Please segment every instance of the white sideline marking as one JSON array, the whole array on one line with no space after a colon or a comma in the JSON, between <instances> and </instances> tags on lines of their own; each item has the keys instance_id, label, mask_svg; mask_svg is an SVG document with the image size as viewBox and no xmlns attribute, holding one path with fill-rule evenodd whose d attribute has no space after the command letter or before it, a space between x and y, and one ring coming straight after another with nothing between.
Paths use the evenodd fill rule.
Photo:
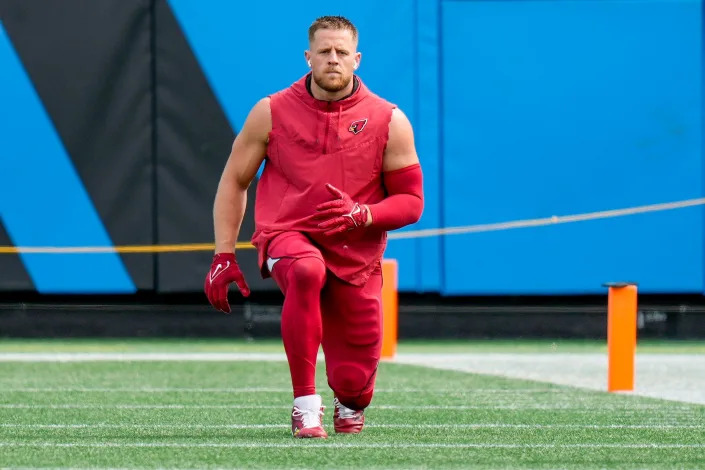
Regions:
<instances>
[{"instance_id":1,"label":"white sideline marking","mask_svg":"<svg viewBox=\"0 0 705 470\"><path fill-rule=\"evenodd\" d=\"M106 353L88 352L66 353L60 353L0 353L0 362L82 362L105 361L211 361L219 362L230 361L286 361L285 353L155 353ZM324 357L319 354L319 358Z\"/></svg>"},{"instance_id":2,"label":"white sideline marking","mask_svg":"<svg viewBox=\"0 0 705 470\"><path fill-rule=\"evenodd\" d=\"M140 409L242 409L246 410L263 409L291 409L291 405L218 404L208 405L176 404L161 404L157 405L139 404L38 404L16 403L0 403L0 408L9 409ZM518 403L507 405L374 405L374 409L385 410L521 410L557 410L584 411L592 413L596 411L595 404L588 403L582 406L555 404L542 405ZM626 403L622 404L599 404L599 411L618 411L664 410L663 405L654 405ZM670 407L666 410L670 413L677 411L693 412L693 408L686 406Z\"/></svg>"},{"instance_id":3,"label":"white sideline marking","mask_svg":"<svg viewBox=\"0 0 705 470\"><path fill-rule=\"evenodd\" d=\"M392 362L399 364L406 364L536 381L602 391L606 391L607 361L606 354L586 353L489 353L417 354L399 353ZM636 358L636 382L634 395L644 396L692 403L705 404L705 354L663 354L637 353ZM109 361L286 361L285 353L106 353L0 353L0 362L74 362ZM322 360L324 356L320 353L317 360Z\"/></svg>"},{"instance_id":4,"label":"white sideline marking","mask_svg":"<svg viewBox=\"0 0 705 470\"><path fill-rule=\"evenodd\" d=\"M461 354L398 354L395 359L396 363L430 367L441 369L483 374L584 388L606 392L607 388L607 354L591 353L466 353ZM635 384L634 395L701 404L705 404L705 354L671 354L637 353L635 359Z\"/></svg>"},{"instance_id":5,"label":"white sideline marking","mask_svg":"<svg viewBox=\"0 0 705 470\"><path fill-rule=\"evenodd\" d=\"M646 424L628 425L612 425L546 424L523 424L489 423L445 424L377 424L369 423L364 427L369 428L394 429L539 429L571 429L594 430L629 429L668 430L695 429L705 429L705 425L664 425L660 424L650 425ZM114 424L106 423L56 424L31 424L1 423L0 428L37 429L247 429L287 429L291 426L287 424L226 424L218 425L182 424Z\"/></svg>"},{"instance_id":6,"label":"white sideline marking","mask_svg":"<svg viewBox=\"0 0 705 470\"><path fill-rule=\"evenodd\" d=\"M15 393L75 393L175 393L179 392L190 393L292 393L291 387L247 387L225 388L95 388L73 387L51 387L47 388L0 388L0 392ZM395 389L384 388L375 389L375 393L420 393L441 394L454 393L452 394L497 393L565 393L578 392L577 390L564 388L524 388L502 389L439 389L401 388Z\"/></svg>"},{"instance_id":7,"label":"white sideline marking","mask_svg":"<svg viewBox=\"0 0 705 470\"><path fill-rule=\"evenodd\" d=\"M705 444L673 444L651 443L629 444L604 443L584 444L508 444L486 443L459 443L453 444L439 443L323 443L301 441L286 443L269 443L265 442L243 443L170 443L138 442L134 443L104 442L87 443L83 442L58 443L54 442L0 442L0 447L43 447L76 448L80 447L89 448L95 447L136 448L284 448L360 448L379 449L392 448L396 449L413 448L494 448L538 449L559 448L597 448L668 449L705 448Z\"/></svg>"}]
</instances>

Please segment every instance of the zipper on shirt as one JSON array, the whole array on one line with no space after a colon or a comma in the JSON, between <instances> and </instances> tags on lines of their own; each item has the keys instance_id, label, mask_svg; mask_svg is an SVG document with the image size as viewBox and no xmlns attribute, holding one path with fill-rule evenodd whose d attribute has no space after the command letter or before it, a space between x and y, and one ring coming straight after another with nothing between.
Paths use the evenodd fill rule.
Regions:
<instances>
[{"instance_id":1,"label":"zipper on shirt","mask_svg":"<svg viewBox=\"0 0 705 470\"><path fill-rule=\"evenodd\" d=\"M331 102L328 102L327 105L326 118L326 122L324 138L323 149L323 154L327 154L328 139L328 135L330 123L330 116Z\"/></svg>"}]
</instances>

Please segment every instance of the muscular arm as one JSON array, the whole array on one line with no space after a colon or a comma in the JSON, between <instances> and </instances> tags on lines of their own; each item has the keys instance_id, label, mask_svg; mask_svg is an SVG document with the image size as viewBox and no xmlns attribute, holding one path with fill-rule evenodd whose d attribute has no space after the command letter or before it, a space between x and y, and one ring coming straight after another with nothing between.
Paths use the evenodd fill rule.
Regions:
<instances>
[{"instance_id":1,"label":"muscular arm","mask_svg":"<svg viewBox=\"0 0 705 470\"><path fill-rule=\"evenodd\" d=\"M263 98L251 110L241 131L234 140L231 152L221 176L216 195L213 210L216 253L233 253L244 215L247 201L247 189L254 178L266 154L267 141L272 124L269 98Z\"/></svg>"},{"instance_id":2,"label":"muscular arm","mask_svg":"<svg viewBox=\"0 0 705 470\"><path fill-rule=\"evenodd\" d=\"M390 126L388 142L383 158L383 181L389 196L379 203L369 205L369 215L366 226L372 225L384 230L394 230L418 221L423 211L422 175L415 147L412 127L408 119L399 108L393 110Z\"/></svg>"}]
</instances>

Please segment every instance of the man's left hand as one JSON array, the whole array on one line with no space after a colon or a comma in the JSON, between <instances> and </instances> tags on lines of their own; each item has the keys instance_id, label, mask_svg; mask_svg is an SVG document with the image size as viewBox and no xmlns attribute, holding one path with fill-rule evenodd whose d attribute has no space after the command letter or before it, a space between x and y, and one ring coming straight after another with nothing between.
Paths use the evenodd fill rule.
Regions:
<instances>
[{"instance_id":1,"label":"man's left hand","mask_svg":"<svg viewBox=\"0 0 705 470\"><path fill-rule=\"evenodd\" d=\"M317 214L313 217L316 219L325 219L317 226L324 231L324 235L330 236L351 230L366 226L368 221L369 211L366 206L353 201L348 194L336 188L330 184L326 184L326 188L336 199L320 204L316 208Z\"/></svg>"}]
</instances>

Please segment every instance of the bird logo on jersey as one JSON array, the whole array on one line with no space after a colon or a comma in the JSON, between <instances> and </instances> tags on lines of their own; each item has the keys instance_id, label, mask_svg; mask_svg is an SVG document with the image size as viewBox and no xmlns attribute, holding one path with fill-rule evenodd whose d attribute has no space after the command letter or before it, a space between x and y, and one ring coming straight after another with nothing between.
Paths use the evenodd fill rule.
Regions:
<instances>
[{"instance_id":1,"label":"bird logo on jersey","mask_svg":"<svg viewBox=\"0 0 705 470\"><path fill-rule=\"evenodd\" d=\"M366 118L364 119L360 119L352 122L349 128L349 131L355 134L357 134L361 132L365 127L367 123L368 119Z\"/></svg>"}]
</instances>

